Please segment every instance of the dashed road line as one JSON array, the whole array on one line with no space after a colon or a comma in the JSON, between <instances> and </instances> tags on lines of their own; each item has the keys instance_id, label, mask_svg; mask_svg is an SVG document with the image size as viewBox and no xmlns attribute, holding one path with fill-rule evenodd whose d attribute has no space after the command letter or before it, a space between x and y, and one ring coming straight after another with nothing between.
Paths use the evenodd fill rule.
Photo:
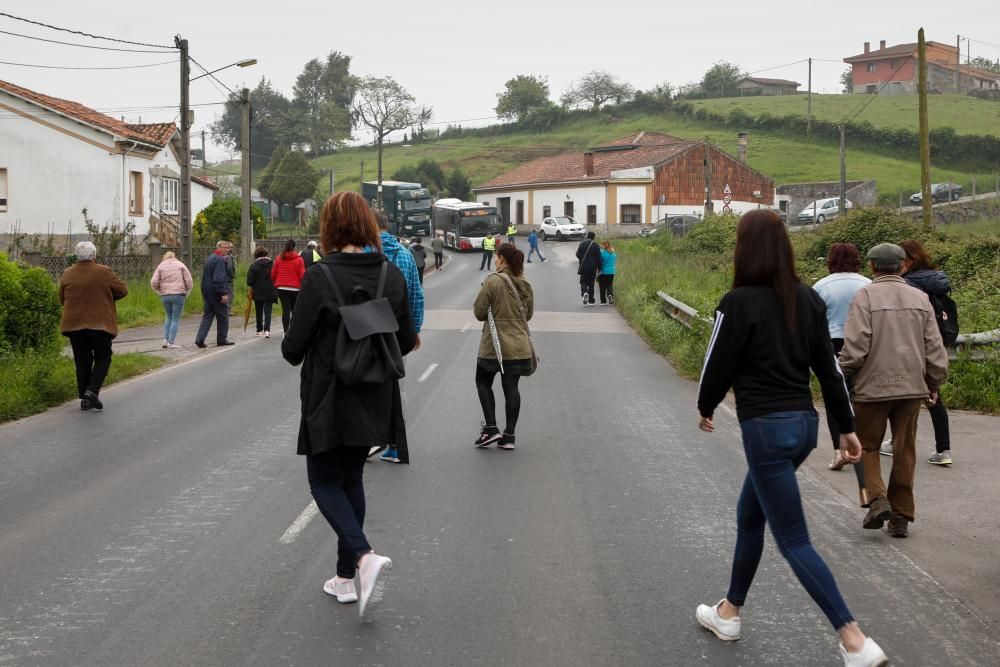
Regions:
<instances>
[{"instance_id":1,"label":"dashed road line","mask_svg":"<svg viewBox=\"0 0 1000 667\"><path fill-rule=\"evenodd\" d=\"M315 502L311 502L295 520L278 541L283 544L292 544L309 523L314 518L319 514L319 509Z\"/></svg>"},{"instance_id":2,"label":"dashed road line","mask_svg":"<svg viewBox=\"0 0 1000 667\"><path fill-rule=\"evenodd\" d=\"M421 383L428 379L429 377L438 366L438 363L433 363L424 371L416 382Z\"/></svg>"}]
</instances>

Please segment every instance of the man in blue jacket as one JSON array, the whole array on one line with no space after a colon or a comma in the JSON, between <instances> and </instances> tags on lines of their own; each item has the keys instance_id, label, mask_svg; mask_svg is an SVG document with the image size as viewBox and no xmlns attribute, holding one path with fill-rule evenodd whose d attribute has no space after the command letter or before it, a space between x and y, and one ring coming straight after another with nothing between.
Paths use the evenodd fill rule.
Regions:
<instances>
[{"instance_id":1,"label":"man in blue jacket","mask_svg":"<svg viewBox=\"0 0 1000 667\"><path fill-rule=\"evenodd\" d=\"M215 250L207 259L204 266L201 282L201 288L204 304L204 313L195 340L195 345L200 348L208 347L205 342L214 319L217 323L217 345L222 346L235 345L228 339L229 321L229 308L233 298L233 263L227 260L232 248L232 243L220 239Z\"/></svg>"},{"instance_id":2,"label":"man in blue jacket","mask_svg":"<svg viewBox=\"0 0 1000 667\"><path fill-rule=\"evenodd\" d=\"M532 262L531 258L533 254L537 254L540 260L544 263L545 259L540 252L538 244L538 236L536 230L532 229L529 234L528 238L529 246L529 251L527 259L528 264Z\"/></svg>"}]
</instances>

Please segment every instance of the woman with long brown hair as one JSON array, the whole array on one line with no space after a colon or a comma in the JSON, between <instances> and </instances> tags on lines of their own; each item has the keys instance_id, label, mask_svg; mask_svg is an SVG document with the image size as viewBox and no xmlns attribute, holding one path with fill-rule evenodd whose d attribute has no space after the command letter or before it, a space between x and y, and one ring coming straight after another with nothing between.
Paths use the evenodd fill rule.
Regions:
<instances>
[{"instance_id":1,"label":"woman with long brown hair","mask_svg":"<svg viewBox=\"0 0 1000 667\"><path fill-rule=\"evenodd\" d=\"M360 600L360 618L367 621L382 598L385 576L393 561L374 552L363 531L366 509L362 475L368 449L393 441L405 451L405 433L397 380L391 379L375 384L344 384L335 371L342 302L359 303L375 298L380 291L391 307L398 329L395 335L402 355L414 349L416 333L410 314L406 283L400 271L379 252L365 252L369 248L381 250L379 234L371 209L359 194L345 191L330 197L321 210L319 225L324 257L304 276L289 330L282 342L282 356L294 366L304 362L301 377L301 416L297 453L305 456L311 491L318 507L338 535L338 558L335 577L324 583L324 590L344 603ZM358 575L359 587L355 588L354 577Z\"/></svg>"},{"instance_id":2,"label":"woman with long brown hair","mask_svg":"<svg viewBox=\"0 0 1000 667\"><path fill-rule=\"evenodd\" d=\"M848 462L860 461L861 453L846 385L834 356L822 299L810 288L801 283L795 271L792 248L783 223L773 211L755 210L742 217L737 228L733 289L720 301L703 369L698 400L699 429L710 433L714 431L713 413L732 386L748 467L737 508L737 536L729 589L725 598L715 605L699 605L695 615L700 624L724 641L740 639L742 608L763 553L765 525L769 524L779 549L801 583L840 635L840 653L847 667L881 667L889 661L876 643L861 632L839 591L830 570L810 542L795 473L817 444L818 420L810 392L810 368L819 378L825 401L840 430L840 448Z\"/></svg>"}]
</instances>

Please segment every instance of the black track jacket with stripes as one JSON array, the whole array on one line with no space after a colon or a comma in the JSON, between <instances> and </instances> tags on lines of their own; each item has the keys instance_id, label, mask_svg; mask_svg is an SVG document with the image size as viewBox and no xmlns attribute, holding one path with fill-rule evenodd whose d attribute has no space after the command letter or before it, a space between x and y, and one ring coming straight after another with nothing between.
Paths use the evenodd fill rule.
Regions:
<instances>
[{"instance_id":1,"label":"black track jacket with stripes","mask_svg":"<svg viewBox=\"0 0 1000 667\"><path fill-rule=\"evenodd\" d=\"M810 389L810 368L818 376L829 415L837 421L841 433L854 433L854 419L847 387L835 356L827 325L825 303L811 287L799 283L797 288L796 329L792 332L786 323L782 306L775 291L769 287L755 286L736 288L725 295L719 305L701 376L698 406L701 415L709 418L732 386L735 394L739 421L774 413L814 409Z\"/></svg>"}]
</instances>

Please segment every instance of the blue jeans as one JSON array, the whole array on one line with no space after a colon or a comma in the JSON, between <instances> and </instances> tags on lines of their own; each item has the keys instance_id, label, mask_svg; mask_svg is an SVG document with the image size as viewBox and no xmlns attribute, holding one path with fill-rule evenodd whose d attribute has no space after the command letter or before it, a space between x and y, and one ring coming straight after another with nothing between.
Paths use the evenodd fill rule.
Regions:
<instances>
[{"instance_id":1,"label":"blue jeans","mask_svg":"<svg viewBox=\"0 0 1000 667\"><path fill-rule=\"evenodd\" d=\"M540 252L539 248L536 244L536 246L530 246L530 247L527 259L530 262L533 254L537 254L540 260L544 261L545 259Z\"/></svg>"},{"instance_id":2,"label":"blue jeans","mask_svg":"<svg viewBox=\"0 0 1000 667\"><path fill-rule=\"evenodd\" d=\"M186 298L184 294L161 295L161 300L166 314L166 318L164 324L164 340L172 344L175 341Z\"/></svg>"},{"instance_id":3,"label":"blue jeans","mask_svg":"<svg viewBox=\"0 0 1000 667\"><path fill-rule=\"evenodd\" d=\"M854 620L838 589L832 573L810 542L795 474L796 470L817 445L818 417L813 410L774 413L740 422L748 470L737 508L737 538L730 587L726 597L733 605L742 606L754 577L763 551L765 524L769 524L778 548L805 589L822 610L836 631Z\"/></svg>"}]
</instances>

